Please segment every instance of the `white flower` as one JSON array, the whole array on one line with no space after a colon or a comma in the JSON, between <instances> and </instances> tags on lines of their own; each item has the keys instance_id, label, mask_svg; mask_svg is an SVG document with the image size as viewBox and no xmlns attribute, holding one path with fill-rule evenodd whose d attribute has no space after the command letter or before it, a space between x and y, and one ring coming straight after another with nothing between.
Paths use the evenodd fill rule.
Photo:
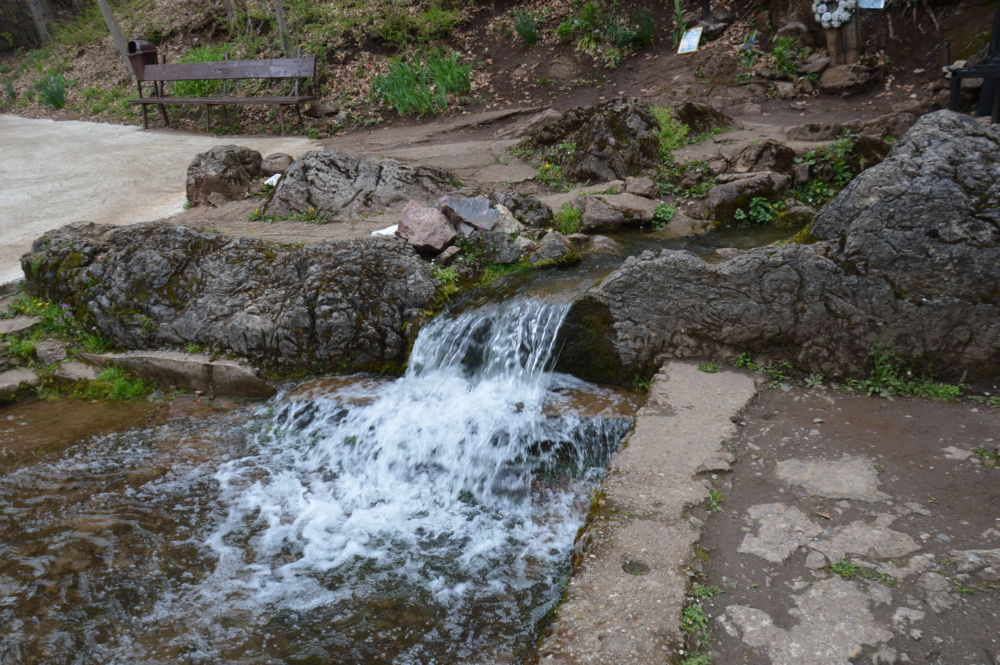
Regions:
<instances>
[{"instance_id":1,"label":"white flower","mask_svg":"<svg viewBox=\"0 0 1000 665\"><path fill-rule=\"evenodd\" d=\"M816 9L816 13L822 14L827 13L828 9L826 4L819 4L819 5Z\"/></svg>"},{"instance_id":2,"label":"white flower","mask_svg":"<svg viewBox=\"0 0 1000 665\"><path fill-rule=\"evenodd\" d=\"M831 12L827 11L827 12L823 13L821 19L822 22L825 23L831 22L833 18L833 14Z\"/></svg>"}]
</instances>

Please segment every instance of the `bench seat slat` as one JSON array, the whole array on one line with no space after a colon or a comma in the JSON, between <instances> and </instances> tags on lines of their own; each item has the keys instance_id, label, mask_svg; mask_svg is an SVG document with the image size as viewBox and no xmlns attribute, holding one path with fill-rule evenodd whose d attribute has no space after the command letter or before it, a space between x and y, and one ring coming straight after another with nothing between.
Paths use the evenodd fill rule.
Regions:
<instances>
[{"instance_id":1,"label":"bench seat slat","mask_svg":"<svg viewBox=\"0 0 1000 665\"><path fill-rule=\"evenodd\" d=\"M279 59L221 61L215 62L151 64L144 67L141 80L148 81L212 80L258 78L311 78L315 76L315 58L283 58Z\"/></svg>"},{"instance_id":2,"label":"bench seat slat","mask_svg":"<svg viewBox=\"0 0 1000 665\"><path fill-rule=\"evenodd\" d=\"M214 105L237 104L294 105L316 100L317 96L272 96L250 97L149 97L129 99L128 102L134 104L203 104Z\"/></svg>"}]
</instances>

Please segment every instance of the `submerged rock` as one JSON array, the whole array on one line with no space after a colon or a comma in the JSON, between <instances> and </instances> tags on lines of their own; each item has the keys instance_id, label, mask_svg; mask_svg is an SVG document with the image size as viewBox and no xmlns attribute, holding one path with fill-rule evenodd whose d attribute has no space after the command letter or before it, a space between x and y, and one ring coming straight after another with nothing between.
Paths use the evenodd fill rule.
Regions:
<instances>
[{"instance_id":1,"label":"submerged rock","mask_svg":"<svg viewBox=\"0 0 1000 665\"><path fill-rule=\"evenodd\" d=\"M127 349L144 349L192 343L241 356L282 371L333 369L379 369L403 359L413 323L434 298L436 285L427 266L401 238L375 238L319 243L302 247L285 247L255 239L231 238L164 223L147 223L124 227L79 223L49 232L34 242L33 251L22 258L29 293L71 306L73 313L106 338Z\"/></svg>"},{"instance_id":2,"label":"submerged rock","mask_svg":"<svg viewBox=\"0 0 1000 665\"><path fill-rule=\"evenodd\" d=\"M235 361L223 359L214 359L204 355L172 351L135 351L115 354L91 355L87 359L101 364L122 367L166 389L186 388L211 394L235 397L265 398L275 394L275 387L260 378L260 370Z\"/></svg>"},{"instance_id":3,"label":"submerged rock","mask_svg":"<svg viewBox=\"0 0 1000 665\"><path fill-rule=\"evenodd\" d=\"M402 204L411 199L426 201L434 199L452 185L453 178L449 172L435 168L410 165L396 160L371 158L333 151L310 151L295 161L286 171L265 210L268 216L285 217L297 214L318 215L332 221L345 221L359 217L366 213L377 213L386 208Z\"/></svg>"},{"instance_id":4,"label":"submerged rock","mask_svg":"<svg viewBox=\"0 0 1000 665\"><path fill-rule=\"evenodd\" d=\"M836 376L864 374L870 353L879 345L896 350L942 377L964 380L1000 376L1000 182L994 176L1000 168L1000 128L984 126L965 116L943 111L923 117L882 163L863 172L821 211L811 230L819 243L756 248L720 264L710 264L684 251L649 252L629 260L574 305L560 334L567 347L560 363L587 378L623 381L656 367L667 357L734 357L745 350L765 361L791 361L799 369Z\"/></svg>"},{"instance_id":5,"label":"submerged rock","mask_svg":"<svg viewBox=\"0 0 1000 665\"><path fill-rule=\"evenodd\" d=\"M239 199L246 196L252 184L261 174L262 157L260 153L249 148L233 145L223 145L214 147L204 153L198 154L187 169L186 180L186 192L188 201L194 204L208 203L211 194L220 194L228 199Z\"/></svg>"}]
</instances>

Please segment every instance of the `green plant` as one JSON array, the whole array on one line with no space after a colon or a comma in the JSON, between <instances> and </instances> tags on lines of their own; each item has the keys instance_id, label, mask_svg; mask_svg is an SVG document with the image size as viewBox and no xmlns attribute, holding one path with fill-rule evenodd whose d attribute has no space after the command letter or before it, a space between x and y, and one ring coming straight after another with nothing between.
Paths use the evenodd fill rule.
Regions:
<instances>
[{"instance_id":1,"label":"green plant","mask_svg":"<svg viewBox=\"0 0 1000 665\"><path fill-rule=\"evenodd\" d=\"M718 489L713 488L709 490L709 497L708 501L710 510L718 512L722 510L721 504L726 501L724 494Z\"/></svg>"},{"instance_id":2,"label":"green plant","mask_svg":"<svg viewBox=\"0 0 1000 665\"><path fill-rule=\"evenodd\" d=\"M546 161L536 169L534 180L539 183L556 190L564 190L568 189L567 185L564 179L562 166Z\"/></svg>"},{"instance_id":3,"label":"green plant","mask_svg":"<svg viewBox=\"0 0 1000 665\"><path fill-rule=\"evenodd\" d=\"M814 388L822 386L824 382L824 376L820 373L811 373L804 379L804 383L805 387L810 388Z\"/></svg>"},{"instance_id":4,"label":"green plant","mask_svg":"<svg viewBox=\"0 0 1000 665\"><path fill-rule=\"evenodd\" d=\"M713 585L704 585L697 583L692 586L690 595L700 600L708 600L714 598L722 593L723 591L721 587Z\"/></svg>"},{"instance_id":5,"label":"green plant","mask_svg":"<svg viewBox=\"0 0 1000 665\"><path fill-rule=\"evenodd\" d=\"M747 37L740 49L737 56L739 63L744 69L749 70L753 68L756 63L759 53L757 46L757 30L752 30Z\"/></svg>"},{"instance_id":6,"label":"green plant","mask_svg":"<svg viewBox=\"0 0 1000 665\"><path fill-rule=\"evenodd\" d=\"M185 352L192 354L199 354L204 353L205 349L200 345L193 342L189 342L184 345Z\"/></svg>"},{"instance_id":7,"label":"green plant","mask_svg":"<svg viewBox=\"0 0 1000 665\"><path fill-rule=\"evenodd\" d=\"M719 367L716 363L712 362L704 362L706 363L701 363L697 366L698 370L707 373L717 373L720 371Z\"/></svg>"},{"instance_id":8,"label":"green plant","mask_svg":"<svg viewBox=\"0 0 1000 665\"><path fill-rule=\"evenodd\" d=\"M771 55L776 69L783 75L788 78L792 77L796 74L797 65L795 43L794 39L790 37L780 37L776 39L772 48Z\"/></svg>"},{"instance_id":9,"label":"green plant","mask_svg":"<svg viewBox=\"0 0 1000 665\"><path fill-rule=\"evenodd\" d=\"M672 151L686 145L689 131L688 126L676 119L669 108L653 105L651 110L658 124L658 135L661 160L665 162L672 161Z\"/></svg>"},{"instance_id":10,"label":"green plant","mask_svg":"<svg viewBox=\"0 0 1000 665\"><path fill-rule=\"evenodd\" d=\"M684 608L682 612L681 629L686 633L699 636L703 639L707 637L707 630L710 618L706 611L700 603L692 603Z\"/></svg>"},{"instance_id":11,"label":"green plant","mask_svg":"<svg viewBox=\"0 0 1000 665\"><path fill-rule=\"evenodd\" d=\"M896 580L890 576L876 570L850 563L845 558L828 565L828 570L833 573L845 579L849 580L857 578L873 581L889 586L896 586Z\"/></svg>"},{"instance_id":12,"label":"green plant","mask_svg":"<svg viewBox=\"0 0 1000 665\"><path fill-rule=\"evenodd\" d=\"M633 387L636 392L647 393L651 387L652 377L637 375L633 377L632 383Z\"/></svg>"},{"instance_id":13,"label":"green plant","mask_svg":"<svg viewBox=\"0 0 1000 665\"><path fill-rule=\"evenodd\" d=\"M637 47L642 47L649 46L655 38L656 30L651 10L647 7L643 7L638 10L636 17L636 22L637 26L634 35L634 42Z\"/></svg>"},{"instance_id":14,"label":"green plant","mask_svg":"<svg viewBox=\"0 0 1000 665\"><path fill-rule=\"evenodd\" d=\"M973 448L974 455L982 462L984 467L988 469L998 468L997 467L1000 456L996 450L990 451L981 447Z\"/></svg>"},{"instance_id":15,"label":"green plant","mask_svg":"<svg viewBox=\"0 0 1000 665\"><path fill-rule=\"evenodd\" d=\"M712 665L713 661L710 655L703 653L696 653L688 656L681 661L680 665Z\"/></svg>"},{"instance_id":16,"label":"green plant","mask_svg":"<svg viewBox=\"0 0 1000 665\"><path fill-rule=\"evenodd\" d=\"M538 25L534 15L526 11L523 8L519 7L513 11L513 26L515 31L520 37L523 43L529 47L533 46L538 40Z\"/></svg>"},{"instance_id":17,"label":"green plant","mask_svg":"<svg viewBox=\"0 0 1000 665\"><path fill-rule=\"evenodd\" d=\"M737 227L744 228L769 224L774 220L775 215L784 209L784 202L772 202L764 197L752 197L745 209L743 208L737 209L734 213L734 219L737 223Z\"/></svg>"},{"instance_id":18,"label":"green plant","mask_svg":"<svg viewBox=\"0 0 1000 665\"><path fill-rule=\"evenodd\" d=\"M8 102L12 103L17 100L17 93L14 87L12 82L8 80L4 80L3 83L6 97Z\"/></svg>"},{"instance_id":19,"label":"green plant","mask_svg":"<svg viewBox=\"0 0 1000 665\"><path fill-rule=\"evenodd\" d=\"M424 115L442 112L447 108L450 97L467 93L471 88L471 64L460 64L456 53L447 55L438 52L429 54L425 58L408 61L398 58L391 60L388 74L376 78L373 83L374 93L401 115Z\"/></svg>"},{"instance_id":20,"label":"green plant","mask_svg":"<svg viewBox=\"0 0 1000 665\"><path fill-rule=\"evenodd\" d=\"M936 383L928 377L915 375L912 370L904 368L902 359L893 351L877 346L870 357L872 366L869 376L862 380L850 379L848 385L869 395L879 395L883 397L900 396L916 396L945 401L953 401L962 395L963 386L959 384L950 384Z\"/></svg>"},{"instance_id":21,"label":"green plant","mask_svg":"<svg viewBox=\"0 0 1000 665\"><path fill-rule=\"evenodd\" d=\"M655 230L660 230L666 226L673 219L676 214L676 209L673 205L661 203L656 206L653 216L652 227Z\"/></svg>"},{"instance_id":22,"label":"green plant","mask_svg":"<svg viewBox=\"0 0 1000 665\"><path fill-rule=\"evenodd\" d=\"M777 387L787 382L789 378L786 372L794 369L793 365L789 362L785 361L777 364L763 367L762 371L768 378L771 387Z\"/></svg>"},{"instance_id":23,"label":"green plant","mask_svg":"<svg viewBox=\"0 0 1000 665\"><path fill-rule=\"evenodd\" d=\"M752 355L748 352L741 352L734 362L734 367L748 369L755 372L760 370L761 366L757 364L752 360Z\"/></svg>"},{"instance_id":24,"label":"green plant","mask_svg":"<svg viewBox=\"0 0 1000 665\"><path fill-rule=\"evenodd\" d=\"M553 217L553 228L564 235L568 235L579 232L581 223L582 211L578 208L569 203L564 203L560 209Z\"/></svg>"},{"instance_id":25,"label":"green plant","mask_svg":"<svg viewBox=\"0 0 1000 665\"><path fill-rule=\"evenodd\" d=\"M66 102L65 97L67 82L64 76L60 73L55 72L44 76L36 85L39 103L57 110L64 108Z\"/></svg>"},{"instance_id":26,"label":"green plant","mask_svg":"<svg viewBox=\"0 0 1000 665\"><path fill-rule=\"evenodd\" d=\"M687 29L685 18L685 13L682 0L673 0L674 16L673 42L675 49L679 45Z\"/></svg>"},{"instance_id":27,"label":"green plant","mask_svg":"<svg viewBox=\"0 0 1000 665\"><path fill-rule=\"evenodd\" d=\"M76 396L91 399L104 399L119 400L132 399L145 396L151 393L155 387L150 383L130 374L118 367L110 366L101 370L96 381L82 387L75 392Z\"/></svg>"}]
</instances>

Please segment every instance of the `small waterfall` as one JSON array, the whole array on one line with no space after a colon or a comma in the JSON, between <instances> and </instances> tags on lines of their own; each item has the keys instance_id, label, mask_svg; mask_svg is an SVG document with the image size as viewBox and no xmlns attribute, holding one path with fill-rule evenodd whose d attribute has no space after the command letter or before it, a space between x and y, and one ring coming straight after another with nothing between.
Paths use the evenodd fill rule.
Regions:
<instances>
[{"instance_id":1,"label":"small waterfall","mask_svg":"<svg viewBox=\"0 0 1000 665\"><path fill-rule=\"evenodd\" d=\"M120 623L114 643L92 646L104 663L132 662L141 653L146 663L279 662L450 663L518 663L530 654L536 624L557 600L575 535L585 516L589 495L612 451L631 423L627 418L576 415L561 397L571 391L599 393L601 389L550 371L556 355L556 335L569 306L522 299L433 321L419 333L406 376L372 386L370 382L274 398L248 425L238 425L243 437L209 469L204 461L136 489L123 490L121 501L132 507L142 495L158 510L175 510L173 531L149 538L147 559L171 561L145 580L135 615L117 603L101 610ZM181 570L172 553L179 546L187 554Z\"/></svg>"}]
</instances>

